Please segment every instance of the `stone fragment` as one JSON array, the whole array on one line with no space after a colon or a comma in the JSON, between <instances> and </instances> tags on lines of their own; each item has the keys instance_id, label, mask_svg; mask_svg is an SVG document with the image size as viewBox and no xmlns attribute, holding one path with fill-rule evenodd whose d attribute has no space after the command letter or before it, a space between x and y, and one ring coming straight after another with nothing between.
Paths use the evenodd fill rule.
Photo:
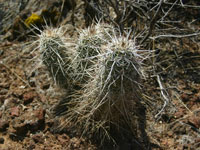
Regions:
<instances>
[{"instance_id":1,"label":"stone fragment","mask_svg":"<svg viewBox=\"0 0 200 150\"><path fill-rule=\"evenodd\" d=\"M200 118L195 116L191 116L188 121L188 122L194 126L195 128L199 129L200 127Z\"/></svg>"},{"instance_id":2,"label":"stone fragment","mask_svg":"<svg viewBox=\"0 0 200 150\"><path fill-rule=\"evenodd\" d=\"M29 92L28 92L24 94L23 93L23 97L24 103L25 105L31 103L34 99L35 96L36 98L36 93L32 91L31 91Z\"/></svg>"},{"instance_id":3,"label":"stone fragment","mask_svg":"<svg viewBox=\"0 0 200 150\"><path fill-rule=\"evenodd\" d=\"M0 144L4 144L4 138L1 137L0 140Z\"/></svg>"},{"instance_id":4,"label":"stone fragment","mask_svg":"<svg viewBox=\"0 0 200 150\"><path fill-rule=\"evenodd\" d=\"M9 122L5 120L0 120L0 132L2 132L6 131L9 126Z\"/></svg>"},{"instance_id":5,"label":"stone fragment","mask_svg":"<svg viewBox=\"0 0 200 150\"><path fill-rule=\"evenodd\" d=\"M13 107L12 109L11 107L10 113L11 111L11 116L14 117L18 117L19 115L19 108L17 107Z\"/></svg>"}]
</instances>

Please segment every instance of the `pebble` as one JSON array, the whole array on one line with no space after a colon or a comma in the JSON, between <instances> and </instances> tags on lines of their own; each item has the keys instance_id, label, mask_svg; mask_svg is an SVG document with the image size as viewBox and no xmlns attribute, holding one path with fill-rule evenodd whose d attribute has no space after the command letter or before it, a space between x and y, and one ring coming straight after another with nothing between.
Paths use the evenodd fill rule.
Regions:
<instances>
[{"instance_id":1,"label":"pebble","mask_svg":"<svg viewBox=\"0 0 200 150\"><path fill-rule=\"evenodd\" d=\"M0 138L0 144L4 144L4 138Z\"/></svg>"}]
</instances>

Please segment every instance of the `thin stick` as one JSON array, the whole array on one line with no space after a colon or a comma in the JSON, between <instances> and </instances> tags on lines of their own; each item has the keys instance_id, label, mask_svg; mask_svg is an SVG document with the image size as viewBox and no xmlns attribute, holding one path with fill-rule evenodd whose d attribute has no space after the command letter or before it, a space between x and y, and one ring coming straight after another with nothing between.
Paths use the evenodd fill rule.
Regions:
<instances>
[{"instance_id":1,"label":"thin stick","mask_svg":"<svg viewBox=\"0 0 200 150\"><path fill-rule=\"evenodd\" d=\"M162 108L159 112L159 113L156 114L155 117L156 118L162 113L169 102L169 100L166 94L164 93L167 93L162 84L160 79L159 75L157 75L157 79L160 89L162 97L163 95L164 100L165 100Z\"/></svg>"}]
</instances>

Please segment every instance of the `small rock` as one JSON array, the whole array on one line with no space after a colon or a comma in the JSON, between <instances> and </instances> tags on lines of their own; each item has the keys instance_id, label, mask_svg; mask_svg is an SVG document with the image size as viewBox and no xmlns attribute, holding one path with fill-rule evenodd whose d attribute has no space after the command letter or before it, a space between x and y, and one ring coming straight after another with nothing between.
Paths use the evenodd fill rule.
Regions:
<instances>
[{"instance_id":1,"label":"small rock","mask_svg":"<svg viewBox=\"0 0 200 150\"><path fill-rule=\"evenodd\" d=\"M177 112L174 114L175 118L179 118L183 117L185 113L185 109L181 108L179 108Z\"/></svg>"},{"instance_id":2,"label":"small rock","mask_svg":"<svg viewBox=\"0 0 200 150\"><path fill-rule=\"evenodd\" d=\"M193 116L189 118L188 122L194 126L195 128L199 129L200 127L200 118L195 116Z\"/></svg>"},{"instance_id":3,"label":"small rock","mask_svg":"<svg viewBox=\"0 0 200 150\"><path fill-rule=\"evenodd\" d=\"M28 125L26 123L22 123L18 122L20 123L16 123L13 125L13 129L14 129L12 132L13 134L21 136L25 136L27 134L28 130Z\"/></svg>"},{"instance_id":4,"label":"small rock","mask_svg":"<svg viewBox=\"0 0 200 150\"><path fill-rule=\"evenodd\" d=\"M39 96L41 101L44 102L46 102L46 97L44 95L40 94Z\"/></svg>"},{"instance_id":5,"label":"small rock","mask_svg":"<svg viewBox=\"0 0 200 150\"><path fill-rule=\"evenodd\" d=\"M4 144L4 138L0 138L0 144Z\"/></svg>"},{"instance_id":6,"label":"small rock","mask_svg":"<svg viewBox=\"0 0 200 150\"><path fill-rule=\"evenodd\" d=\"M45 115L46 111L45 110L41 108L42 109L37 110L36 112L36 116L38 119L39 120L44 120L45 119Z\"/></svg>"},{"instance_id":7,"label":"small rock","mask_svg":"<svg viewBox=\"0 0 200 150\"><path fill-rule=\"evenodd\" d=\"M37 135L33 135L32 138L33 139L35 143L40 143L40 144L44 143L44 139L42 135L43 134L35 134Z\"/></svg>"},{"instance_id":8,"label":"small rock","mask_svg":"<svg viewBox=\"0 0 200 150\"><path fill-rule=\"evenodd\" d=\"M34 132L38 130L44 130L45 128L45 110L41 108L41 109L34 111L34 115L33 115L31 120L33 121L29 123L30 128L31 132Z\"/></svg>"},{"instance_id":9,"label":"small rock","mask_svg":"<svg viewBox=\"0 0 200 150\"><path fill-rule=\"evenodd\" d=\"M6 131L6 130L9 126L9 122L4 120L0 120L0 132Z\"/></svg>"},{"instance_id":10,"label":"small rock","mask_svg":"<svg viewBox=\"0 0 200 150\"><path fill-rule=\"evenodd\" d=\"M19 115L19 108L18 107L15 107L11 108L10 112L11 110L11 116L14 117L18 117Z\"/></svg>"},{"instance_id":11,"label":"small rock","mask_svg":"<svg viewBox=\"0 0 200 150\"><path fill-rule=\"evenodd\" d=\"M27 104L31 103L36 95L33 91L32 91L25 93L23 96L24 104Z\"/></svg>"}]
</instances>

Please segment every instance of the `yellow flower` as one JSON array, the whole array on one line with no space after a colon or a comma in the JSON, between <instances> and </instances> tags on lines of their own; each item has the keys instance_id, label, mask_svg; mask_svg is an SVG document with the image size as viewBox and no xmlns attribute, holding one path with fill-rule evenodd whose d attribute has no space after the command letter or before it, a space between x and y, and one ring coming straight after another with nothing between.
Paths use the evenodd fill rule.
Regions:
<instances>
[{"instance_id":1,"label":"yellow flower","mask_svg":"<svg viewBox=\"0 0 200 150\"><path fill-rule=\"evenodd\" d=\"M44 23L44 21L42 17L38 15L33 13L32 15L25 20L25 24L29 27L32 25L40 25Z\"/></svg>"}]
</instances>

